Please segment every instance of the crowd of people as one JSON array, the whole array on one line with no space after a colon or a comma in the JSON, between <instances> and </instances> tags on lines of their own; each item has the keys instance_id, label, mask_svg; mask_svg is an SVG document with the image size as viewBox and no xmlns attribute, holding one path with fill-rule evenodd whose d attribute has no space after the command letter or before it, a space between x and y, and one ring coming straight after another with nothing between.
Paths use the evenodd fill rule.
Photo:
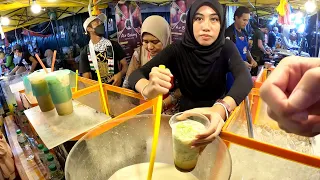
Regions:
<instances>
[{"instance_id":1,"label":"crowd of people","mask_svg":"<svg viewBox=\"0 0 320 180\"><path fill-rule=\"evenodd\" d=\"M205 114L211 121L211 126L207 131L197 136L197 140L193 142L193 146L203 146L212 141L220 132L224 122L235 107L239 105L249 93L253 85L251 75L256 75L264 62L265 55L270 55L271 51L267 49L267 44L275 46L279 33L277 28L273 28L270 34L267 26L262 24L254 31L252 47L250 46L248 34L245 30L250 18L250 10L245 7L239 7L234 14L234 23L226 29L223 8L217 0L197 0L190 6L186 19L186 29L181 41L171 43L170 25L163 17L154 15L146 18L141 27L142 46L135 49L131 61L127 64L124 51L118 42L110 40L104 37L105 31L103 22L107 19L104 14L89 17L83 24L83 28L90 38L89 44L82 49L79 58L79 72L83 77L97 80L96 70L99 69L102 82L121 87L132 89L140 93L146 100L151 99L160 94L164 95L163 107L171 114L180 111L185 113L177 118L185 118L195 113ZM6 55L0 52L0 59L3 65L10 70L12 74L27 70L32 72L40 68L39 63L30 53L23 51L20 45L16 45L11 53ZM52 50L47 50L45 54L48 67L51 63ZM271 80L263 87L263 94L268 94L266 89L276 78L274 73ZM283 117L282 113L276 110L271 113L273 117ZM267 41L265 35L269 33L271 40ZM158 65L165 65L167 69L160 69ZM267 100L267 103L272 101L264 95L262 97ZM307 112L302 111L299 117Z\"/></svg>"}]
</instances>

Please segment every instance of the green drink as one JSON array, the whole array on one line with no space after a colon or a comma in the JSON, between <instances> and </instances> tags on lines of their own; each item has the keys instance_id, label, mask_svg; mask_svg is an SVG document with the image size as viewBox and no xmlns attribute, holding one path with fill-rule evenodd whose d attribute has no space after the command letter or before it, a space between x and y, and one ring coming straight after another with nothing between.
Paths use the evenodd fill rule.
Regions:
<instances>
[{"instance_id":1,"label":"green drink","mask_svg":"<svg viewBox=\"0 0 320 180\"><path fill-rule=\"evenodd\" d=\"M39 106L42 112L46 112L54 109L54 105L53 104L52 99L49 92L48 85L45 79L46 74L43 72L34 72L27 77L30 82L33 94L36 98Z\"/></svg>"},{"instance_id":2,"label":"green drink","mask_svg":"<svg viewBox=\"0 0 320 180\"><path fill-rule=\"evenodd\" d=\"M171 117L169 122L172 129L173 147L174 164L179 171L184 172L191 172L196 166L198 160L200 149L198 148L191 148L192 141L196 139L196 135L200 134L206 130L210 123L208 119L200 114L196 116L193 116L185 120L181 121L176 120L176 116L182 114L180 113Z\"/></svg>"},{"instance_id":3,"label":"green drink","mask_svg":"<svg viewBox=\"0 0 320 180\"><path fill-rule=\"evenodd\" d=\"M67 115L73 113L72 95L69 76L70 76L70 71L68 70L60 70L49 74L45 78L48 84L49 89L55 108L56 106L57 113L61 116Z\"/></svg>"}]
</instances>

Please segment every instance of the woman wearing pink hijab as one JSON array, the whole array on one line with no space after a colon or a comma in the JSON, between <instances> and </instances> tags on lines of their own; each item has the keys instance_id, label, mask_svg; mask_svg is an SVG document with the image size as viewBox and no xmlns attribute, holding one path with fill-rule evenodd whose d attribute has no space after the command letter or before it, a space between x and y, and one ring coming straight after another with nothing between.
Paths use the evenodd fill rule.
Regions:
<instances>
[{"instance_id":1,"label":"woman wearing pink hijab","mask_svg":"<svg viewBox=\"0 0 320 180\"><path fill-rule=\"evenodd\" d=\"M148 62L156 55L160 52L167 46L171 43L171 31L170 26L166 20L162 17L157 15L153 15L145 19L142 25L141 30L142 42L143 46L136 48L129 65L123 87L127 88L129 87L128 82L128 78L132 72L139 68ZM166 96L164 96L164 100L163 107L165 109L172 109L177 103L178 99L181 95L180 91L181 90L177 89Z\"/></svg>"}]
</instances>

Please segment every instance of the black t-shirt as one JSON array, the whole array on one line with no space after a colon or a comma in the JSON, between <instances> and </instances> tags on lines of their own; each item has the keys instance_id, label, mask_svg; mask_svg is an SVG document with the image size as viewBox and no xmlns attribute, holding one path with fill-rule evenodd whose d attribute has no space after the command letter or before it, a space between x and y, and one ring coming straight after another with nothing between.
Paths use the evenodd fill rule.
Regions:
<instances>
[{"instance_id":1,"label":"black t-shirt","mask_svg":"<svg viewBox=\"0 0 320 180\"><path fill-rule=\"evenodd\" d=\"M187 63L186 64L186 59L195 59L195 58L190 49L183 46L181 42L177 42L170 45L160 52L147 63L143 66L132 73L128 79L130 88L134 89L136 84L140 79L144 78L148 79L151 69L160 65L164 65L170 70L174 77L179 83L179 87L183 96L182 95L180 106L180 111L186 110L199 107L212 107L216 100L222 98L227 95L232 97L238 105L243 101L250 91L252 87L252 82L250 74L241 57L234 43L230 40L226 40L223 48L221 51L220 56L211 63L212 69L208 78L206 78L208 74L205 75L205 80L204 78L198 81L205 81L200 84L204 87L199 88L192 82L188 78L194 69L198 71L200 67L194 67ZM228 93L226 89L226 74L230 71L235 78L234 84ZM184 73L188 71L188 75Z\"/></svg>"},{"instance_id":2,"label":"black t-shirt","mask_svg":"<svg viewBox=\"0 0 320 180\"><path fill-rule=\"evenodd\" d=\"M253 37L253 44L252 48L251 53L256 56L263 56L264 52L262 52L258 46L258 40L261 40L264 45L265 40L265 36L263 32L259 29L256 29L254 34Z\"/></svg>"},{"instance_id":3,"label":"black t-shirt","mask_svg":"<svg viewBox=\"0 0 320 180\"><path fill-rule=\"evenodd\" d=\"M108 79L110 79L113 75L118 73L120 70L120 62L124 57L125 59L125 53L122 48L118 43L114 41L110 41L112 46L112 47L105 45L105 43L97 43L101 46L101 48L106 50L100 51L95 51L97 58L98 63L99 65L99 69L102 80L103 83L107 83ZM95 72L95 69L91 60L89 60L90 56L89 44L83 48L83 49L80 54L79 71L81 73L91 72L93 81L94 80L98 80L97 75ZM114 67L112 68L114 68L113 72L111 72L110 68ZM114 57L113 62L115 62L110 64L111 61L112 63L112 57ZM107 41L103 41L105 42L109 41L108 39Z\"/></svg>"},{"instance_id":4,"label":"black t-shirt","mask_svg":"<svg viewBox=\"0 0 320 180\"><path fill-rule=\"evenodd\" d=\"M36 61L36 58L32 56L29 52L24 52L21 59L18 64L17 66L24 67L26 67L26 69L30 70L30 69L32 65L32 60L31 62L30 57L33 57ZM37 65L35 69L33 70L37 70L41 69L41 67L40 63L37 63Z\"/></svg>"}]
</instances>

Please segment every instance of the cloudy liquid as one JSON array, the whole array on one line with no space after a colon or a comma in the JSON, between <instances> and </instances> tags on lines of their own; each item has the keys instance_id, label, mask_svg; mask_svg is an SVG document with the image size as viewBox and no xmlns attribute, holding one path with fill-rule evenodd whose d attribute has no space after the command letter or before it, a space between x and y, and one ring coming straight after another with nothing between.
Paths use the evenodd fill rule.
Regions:
<instances>
[{"instance_id":1,"label":"cloudy liquid","mask_svg":"<svg viewBox=\"0 0 320 180\"><path fill-rule=\"evenodd\" d=\"M152 176L152 180L198 180L193 174L189 173L184 173L180 172L176 169L174 165L167 164L163 163L157 163L157 161L154 165L153 175ZM137 164L126 167L119 170L110 177L109 180L146 180L148 175L148 173L149 163L140 163L142 164Z\"/></svg>"}]
</instances>

